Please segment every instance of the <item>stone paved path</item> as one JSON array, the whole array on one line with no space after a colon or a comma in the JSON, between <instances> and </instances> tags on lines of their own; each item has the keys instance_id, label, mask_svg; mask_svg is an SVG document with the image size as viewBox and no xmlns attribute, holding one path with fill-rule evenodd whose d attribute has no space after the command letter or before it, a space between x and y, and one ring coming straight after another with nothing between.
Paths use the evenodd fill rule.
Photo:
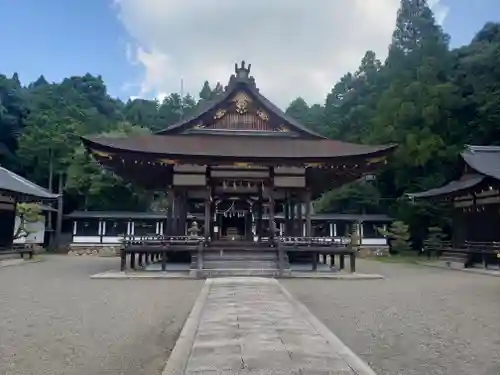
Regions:
<instances>
[{"instance_id":1,"label":"stone paved path","mask_svg":"<svg viewBox=\"0 0 500 375\"><path fill-rule=\"evenodd\" d=\"M316 375L322 374L349 375L376 375L373 371L353 353L330 331L301 304L290 295L275 279L253 278L208 279L207 280L163 373L165 375L265 374Z\"/></svg>"}]
</instances>

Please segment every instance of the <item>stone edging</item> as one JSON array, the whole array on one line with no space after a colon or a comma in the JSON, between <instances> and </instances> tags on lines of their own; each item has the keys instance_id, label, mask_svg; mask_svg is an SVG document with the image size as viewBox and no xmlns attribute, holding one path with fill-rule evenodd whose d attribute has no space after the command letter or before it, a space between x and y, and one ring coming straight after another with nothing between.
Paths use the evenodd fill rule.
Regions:
<instances>
[{"instance_id":1,"label":"stone edging","mask_svg":"<svg viewBox=\"0 0 500 375\"><path fill-rule=\"evenodd\" d=\"M162 375L184 375L201 319L202 311L209 294L211 288L214 283L219 284L224 283L225 279L207 279L197 299L189 316L186 321L179 337L162 373ZM281 291L285 297L307 322L320 334L325 338L335 352L339 354L349 367L358 375L377 375L372 369L353 352L316 317L301 303L297 300L275 279L260 280L257 278L251 281L256 283L263 282L267 283L271 280ZM245 280L238 280L238 278L232 278L231 282L245 282Z\"/></svg>"},{"instance_id":2,"label":"stone edging","mask_svg":"<svg viewBox=\"0 0 500 375\"><path fill-rule=\"evenodd\" d=\"M199 324L201 320L202 311L206 301L212 285L212 279L207 279L204 286L196 300L191 312L188 317L165 366L162 375L184 375L185 371L195 339Z\"/></svg>"},{"instance_id":3,"label":"stone edging","mask_svg":"<svg viewBox=\"0 0 500 375\"><path fill-rule=\"evenodd\" d=\"M500 277L500 271L486 270L482 269L466 268L456 268L450 267L440 264L424 262L421 262L417 261L416 264L423 266L436 268L453 271L458 271L467 273L472 274L487 276L494 277Z\"/></svg>"},{"instance_id":4,"label":"stone edging","mask_svg":"<svg viewBox=\"0 0 500 375\"><path fill-rule=\"evenodd\" d=\"M308 323L320 334L325 338L332 347L342 358L355 373L359 375L377 375L372 369L349 348L327 327L315 316L310 312L308 308L291 295L282 284L276 281L283 294Z\"/></svg>"},{"instance_id":5,"label":"stone edging","mask_svg":"<svg viewBox=\"0 0 500 375\"><path fill-rule=\"evenodd\" d=\"M25 265L29 264L38 263L44 261L41 259L8 259L10 260L6 260L0 261L0 268L15 266Z\"/></svg>"}]
</instances>

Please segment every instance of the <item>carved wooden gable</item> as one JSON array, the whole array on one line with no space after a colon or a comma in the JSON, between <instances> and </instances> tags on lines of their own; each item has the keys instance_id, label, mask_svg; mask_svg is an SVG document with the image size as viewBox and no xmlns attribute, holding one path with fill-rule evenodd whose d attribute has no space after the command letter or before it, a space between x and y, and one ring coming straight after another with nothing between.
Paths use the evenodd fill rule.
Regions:
<instances>
[{"instance_id":1,"label":"carved wooden gable","mask_svg":"<svg viewBox=\"0 0 500 375\"><path fill-rule=\"evenodd\" d=\"M281 133L290 132L289 128L276 118L272 116L248 95L243 91L239 91L232 96L228 101L213 111L205 118L195 125L193 129L199 131L205 129L215 131L219 130L224 131L247 131Z\"/></svg>"}]
</instances>

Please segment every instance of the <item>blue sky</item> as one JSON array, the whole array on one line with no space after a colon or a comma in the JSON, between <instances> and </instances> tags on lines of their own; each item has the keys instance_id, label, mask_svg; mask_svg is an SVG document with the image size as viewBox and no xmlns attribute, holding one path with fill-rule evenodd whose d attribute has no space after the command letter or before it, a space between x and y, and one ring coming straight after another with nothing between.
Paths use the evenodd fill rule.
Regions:
<instances>
[{"instance_id":1,"label":"blue sky","mask_svg":"<svg viewBox=\"0 0 500 375\"><path fill-rule=\"evenodd\" d=\"M146 67L140 64L133 65L126 56L126 48L138 38L134 33L142 34L136 27L131 27L130 14L128 23L119 19L119 8L110 0L0 0L0 35L2 35L2 56L0 60L0 73L10 75L14 72L18 72L23 83L31 82L43 73L49 81L57 81L71 75L80 75L88 72L102 75L112 95L124 98L138 94L139 86L130 87L130 83L139 83ZM500 21L500 0L442 0L440 5L447 6L449 10L443 26L452 38L452 45L457 46L467 43L486 21ZM136 7L146 4L149 0L137 0ZM201 87L201 81L191 85ZM384 0L365 0L375 2ZM231 67L234 61L228 61ZM131 3L135 0L124 0ZM161 90L157 86L156 93Z\"/></svg>"}]
</instances>

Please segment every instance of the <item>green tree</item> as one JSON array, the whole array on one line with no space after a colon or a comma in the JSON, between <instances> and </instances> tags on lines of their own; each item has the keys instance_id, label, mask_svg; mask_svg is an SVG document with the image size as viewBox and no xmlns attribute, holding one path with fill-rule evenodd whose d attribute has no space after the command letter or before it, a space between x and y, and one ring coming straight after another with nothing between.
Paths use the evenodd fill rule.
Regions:
<instances>
[{"instance_id":1,"label":"green tree","mask_svg":"<svg viewBox=\"0 0 500 375\"><path fill-rule=\"evenodd\" d=\"M391 253L399 254L407 252L410 250L410 239L409 226L402 221L394 221L387 230L382 229L384 228L379 228L379 232L383 235L388 237L390 241L390 247Z\"/></svg>"},{"instance_id":2,"label":"green tree","mask_svg":"<svg viewBox=\"0 0 500 375\"><path fill-rule=\"evenodd\" d=\"M79 197L78 209L99 210L145 210L149 205L149 201L153 198L147 193L100 167L83 148L83 146L79 146L76 150L67 171L66 190L75 197ZM121 137L133 135L145 135L151 133L148 129L130 125L131 124L121 122L114 130L101 134L102 136Z\"/></svg>"},{"instance_id":3,"label":"green tree","mask_svg":"<svg viewBox=\"0 0 500 375\"><path fill-rule=\"evenodd\" d=\"M28 111L24 97L17 75L17 73L11 80L4 75L0 75L0 165L10 167L16 164L15 153L18 147L18 139L24 127Z\"/></svg>"},{"instance_id":4,"label":"green tree","mask_svg":"<svg viewBox=\"0 0 500 375\"><path fill-rule=\"evenodd\" d=\"M42 219L41 209L38 204L28 203L18 203L16 206L16 216L18 219L19 224L16 229L13 238L14 240L27 237L32 233L36 231L32 225L38 222Z\"/></svg>"},{"instance_id":5,"label":"green tree","mask_svg":"<svg viewBox=\"0 0 500 375\"><path fill-rule=\"evenodd\" d=\"M200 99L202 100L209 101L212 97L212 90L208 81L205 81L201 90L199 94Z\"/></svg>"}]
</instances>

